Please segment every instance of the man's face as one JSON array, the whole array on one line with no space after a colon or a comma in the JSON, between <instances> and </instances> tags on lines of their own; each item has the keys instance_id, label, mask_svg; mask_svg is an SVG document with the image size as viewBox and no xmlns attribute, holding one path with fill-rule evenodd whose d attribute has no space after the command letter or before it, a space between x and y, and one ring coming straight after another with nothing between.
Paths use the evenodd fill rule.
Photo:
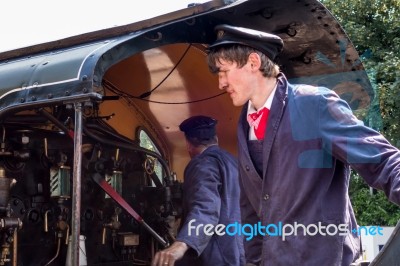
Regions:
<instances>
[{"instance_id":1,"label":"man's face","mask_svg":"<svg viewBox=\"0 0 400 266\"><path fill-rule=\"evenodd\" d=\"M190 156L190 158L191 158L195 157L198 153L197 150L194 145L192 145L185 137L186 143L186 147L188 152Z\"/></svg>"},{"instance_id":2,"label":"man's face","mask_svg":"<svg viewBox=\"0 0 400 266\"><path fill-rule=\"evenodd\" d=\"M226 61L221 59L217 62L217 66L219 69L218 75L219 85L219 90L225 90L230 96L232 100L234 106L241 106L245 104L251 97L253 90L251 84L252 74L249 67L250 63L249 62L244 66L242 68L238 68L237 63L233 62Z\"/></svg>"}]
</instances>

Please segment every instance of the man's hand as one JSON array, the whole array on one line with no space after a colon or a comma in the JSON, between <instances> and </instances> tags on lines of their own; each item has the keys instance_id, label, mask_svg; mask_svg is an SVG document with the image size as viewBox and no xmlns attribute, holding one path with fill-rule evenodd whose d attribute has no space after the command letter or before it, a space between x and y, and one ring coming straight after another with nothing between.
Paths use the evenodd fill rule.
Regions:
<instances>
[{"instance_id":1,"label":"man's hand","mask_svg":"<svg viewBox=\"0 0 400 266\"><path fill-rule=\"evenodd\" d=\"M185 253L188 249L188 247L185 242L175 241L171 246L164 250L157 252L154 257L151 265L154 266L168 266L166 265L173 266L175 263L175 261L181 259Z\"/></svg>"}]
</instances>

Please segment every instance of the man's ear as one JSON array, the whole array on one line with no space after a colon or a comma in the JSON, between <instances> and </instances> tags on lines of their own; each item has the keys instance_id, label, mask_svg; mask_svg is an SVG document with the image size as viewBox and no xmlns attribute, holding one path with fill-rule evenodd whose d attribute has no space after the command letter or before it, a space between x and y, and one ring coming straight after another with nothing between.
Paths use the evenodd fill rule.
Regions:
<instances>
[{"instance_id":1,"label":"man's ear","mask_svg":"<svg viewBox=\"0 0 400 266\"><path fill-rule=\"evenodd\" d=\"M188 138L185 138L187 151L191 151L190 150L192 147L191 143L186 139Z\"/></svg>"},{"instance_id":2,"label":"man's ear","mask_svg":"<svg viewBox=\"0 0 400 266\"><path fill-rule=\"evenodd\" d=\"M249 62L252 69L255 70L259 70L261 65L261 59L259 55L257 53L253 52L252 54L251 52L248 58L248 62Z\"/></svg>"}]
</instances>

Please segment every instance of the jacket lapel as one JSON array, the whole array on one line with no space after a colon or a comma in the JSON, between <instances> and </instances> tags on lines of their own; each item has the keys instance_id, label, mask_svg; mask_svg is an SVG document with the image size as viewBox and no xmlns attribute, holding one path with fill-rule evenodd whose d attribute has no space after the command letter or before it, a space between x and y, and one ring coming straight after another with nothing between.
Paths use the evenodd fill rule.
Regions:
<instances>
[{"instance_id":1,"label":"jacket lapel","mask_svg":"<svg viewBox=\"0 0 400 266\"><path fill-rule=\"evenodd\" d=\"M278 82L276 92L272 103L268 121L267 128L264 139L263 148L263 180L266 180L266 175L268 164L269 159L273 143L277 133L279 126L281 120L286 106L288 86L287 81L283 74L278 75Z\"/></svg>"},{"instance_id":2,"label":"jacket lapel","mask_svg":"<svg viewBox=\"0 0 400 266\"><path fill-rule=\"evenodd\" d=\"M238 136L239 148L242 152L242 154L247 165L248 164L251 168L252 166L255 173L256 171L251 159L248 146L248 133L250 128L247 119L247 115L248 103L247 103L243 106L239 120L238 127ZM252 182L259 182L259 185L261 185L261 178L257 175L253 175L251 176Z\"/></svg>"}]
</instances>

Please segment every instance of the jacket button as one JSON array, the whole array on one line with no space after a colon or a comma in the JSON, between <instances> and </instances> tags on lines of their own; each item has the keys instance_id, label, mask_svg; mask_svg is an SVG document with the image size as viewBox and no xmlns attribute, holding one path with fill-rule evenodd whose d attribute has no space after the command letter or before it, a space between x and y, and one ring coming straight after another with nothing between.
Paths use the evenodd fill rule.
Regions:
<instances>
[{"instance_id":1,"label":"jacket button","mask_svg":"<svg viewBox=\"0 0 400 266\"><path fill-rule=\"evenodd\" d=\"M245 171L250 171L250 168L247 164L245 168L247 170Z\"/></svg>"},{"instance_id":2,"label":"jacket button","mask_svg":"<svg viewBox=\"0 0 400 266\"><path fill-rule=\"evenodd\" d=\"M263 198L265 201L269 199L269 195L267 194L265 194Z\"/></svg>"}]
</instances>

